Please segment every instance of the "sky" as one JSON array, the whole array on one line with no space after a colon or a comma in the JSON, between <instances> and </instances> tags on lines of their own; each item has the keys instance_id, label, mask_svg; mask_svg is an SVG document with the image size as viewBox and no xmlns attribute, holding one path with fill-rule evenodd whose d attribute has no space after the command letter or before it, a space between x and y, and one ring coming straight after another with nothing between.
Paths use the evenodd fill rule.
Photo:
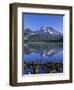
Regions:
<instances>
[{"instance_id":1,"label":"sky","mask_svg":"<svg viewBox=\"0 0 74 90\"><path fill-rule=\"evenodd\" d=\"M24 24L24 31L26 28L30 28L32 31L36 31L40 29L40 27L44 26L48 26L51 27L60 32L63 33L63 16L61 15L50 15L36 14L23 14Z\"/></svg>"}]
</instances>

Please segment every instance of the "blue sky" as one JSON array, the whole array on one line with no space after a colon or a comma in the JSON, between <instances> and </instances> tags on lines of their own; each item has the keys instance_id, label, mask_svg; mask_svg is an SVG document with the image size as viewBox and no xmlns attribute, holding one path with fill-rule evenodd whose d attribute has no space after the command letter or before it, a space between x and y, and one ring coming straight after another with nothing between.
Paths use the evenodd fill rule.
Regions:
<instances>
[{"instance_id":1,"label":"blue sky","mask_svg":"<svg viewBox=\"0 0 74 90\"><path fill-rule=\"evenodd\" d=\"M44 26L45 25L51 27L52 27L58 31L62 33L63 33L63 16L61 15L48 15L34 14L25 14L23 15L24 19L24 30L25 28L29 28L33 31L36 31L40 29L40 27Z\"/></svg>"}]
</instances>

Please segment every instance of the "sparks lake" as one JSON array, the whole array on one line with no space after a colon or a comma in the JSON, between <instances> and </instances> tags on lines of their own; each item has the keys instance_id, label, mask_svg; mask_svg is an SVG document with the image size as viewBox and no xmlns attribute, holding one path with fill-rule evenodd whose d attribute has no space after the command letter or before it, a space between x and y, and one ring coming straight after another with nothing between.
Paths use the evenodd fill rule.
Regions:
<instances>
[{"instance_id":1,"label":"sparks lake","mask_svg":"<svg viewBox=\"0 0 74 90\"><path fill-rule=\"evenodd\" d=\"M24 60L23 65L23 74L38 74L53 73L62 73L63 71L63 43L61 42L25 42L24 45L24 58L23 62Z\"/></svg>"}]
</instances>

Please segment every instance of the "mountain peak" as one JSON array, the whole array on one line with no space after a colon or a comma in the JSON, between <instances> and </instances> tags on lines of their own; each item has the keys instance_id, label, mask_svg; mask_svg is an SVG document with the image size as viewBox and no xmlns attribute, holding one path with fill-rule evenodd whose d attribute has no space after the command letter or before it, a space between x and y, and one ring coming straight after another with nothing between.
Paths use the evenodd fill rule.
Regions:
<instances>
[{"instance_id":1,"label":"mountain peak","mask_svg":"<svg viewBox=\"0 0 74 90\"><path fill-rule=\"evenodd\" d=\"M45 32L49 32L50 34L54 34L55 30L51 27L46 26L42 26L40 29L40 31Z\"/></svg>"},{"instance_id":2,"label":"mountain peak","mask_svg":"<svg viewBox=\"0 0 74 90\"><path fill-rule=\"evenodd\" d=\"M42 32L48 32L50 34L62 34L54 29L54 28L46 26L47 25L45 25L41 27L40 30Z\"/></svg>"}]
</instances>

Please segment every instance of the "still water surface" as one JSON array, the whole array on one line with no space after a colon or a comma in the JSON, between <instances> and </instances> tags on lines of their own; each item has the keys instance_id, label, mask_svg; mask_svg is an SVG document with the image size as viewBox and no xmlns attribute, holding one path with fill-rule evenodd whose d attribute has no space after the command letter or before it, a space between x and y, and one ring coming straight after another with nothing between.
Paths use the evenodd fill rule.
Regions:
<instances>
[{"instance_id":1,"label":"still water surface","mask_svg":"<svg viewBox=\"0 0 74 90\"><path fill-rule=\"evenodd\" d=\"M24 44L24 60L23 64L24 62L23 70L23 74L37 74L52 73L62 73L63 71L63 43L61 42L28 42Z\"/></svg>"}]
</instances>

